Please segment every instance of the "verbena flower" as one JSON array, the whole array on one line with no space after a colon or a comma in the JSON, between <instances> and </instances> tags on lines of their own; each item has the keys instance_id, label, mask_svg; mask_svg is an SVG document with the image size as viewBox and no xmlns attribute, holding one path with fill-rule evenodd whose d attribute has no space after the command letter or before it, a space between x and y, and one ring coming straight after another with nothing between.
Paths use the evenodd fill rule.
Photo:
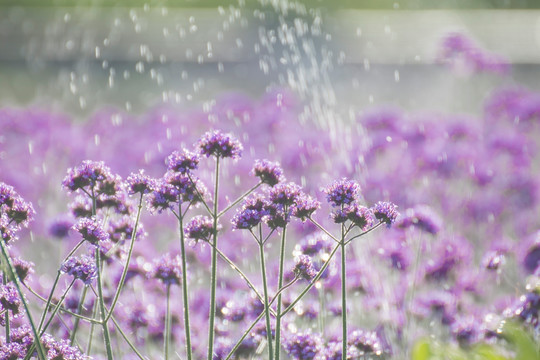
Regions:
<instances>
[{"instance_id":1,"label":"verbena flower","mask_svg":"<svg viewBox=\"0 0 540 360\"><path fill-rule=\"evenodd\" d=\"M165 182L173 186L177 189L180 198L176 200L177 203L180 199L183 202L187 202L195 204L204 200L208 197L208 190L200 180L196 178L191 177L191 178L184 174L168 171L164 177Z\"/></svg>"},{"instance_id":2,"label":"verbena flower","mask_svg":"<svg viewBox=\"0 0 540 360\"><path fill-rule=\"evenodd\" d=\"M261 195L258 195L247 198L244 202L242 207L236 214L232 220L233 228L238 229L250 229L260 224L263 220L265 216L269 215L268 203Z\"/></svg>"},{"instance_id":3,"label":"verbena flower","mask_svg":"<svg viewBox=\"0 0 540 360\"><path fill-rule=\"evenodd\" d=\"M301 255L297 257L295 266L293 270L294 274L298 277L305 280L310 281L318 274L313 264L311 257L306 255Z\"/></svg>"},{"instance_id":4,"label":"verbena flower","mask_svg":"<svg viewBox=\"0 0 540 360\"><path fill-rule=\"evenodd\" d=\"M503 251L497 250L494 250L487 252L484 256L482 260L482 264L485 269L490 270L497 270L502 266L505 264L506 260L505 254Z\"/></svg>"},{"instance_id":5,"label":"verbena flower","mask_svg":"<svg viewBox=\"0 0 540 360\"><path fill-rule=\"evenodd\" d=\"M333 242L328 235L322 232L317 232L317 233L304 237L297 246L301 253L305 255L314 256L323 256L330 253L333 247Z\"/></svg>"},{"instance_id":6,"label":"verbena flower","mask_svg":"<svg viewBox=\"0 0 540 360\"><path fill-rule=\"evenodd\" d=\"M368 208L357 204L353 204L348 206L346 210L346 214L348 219L349 220L363 231L367 230L367 229L373 225L374 220L374 216L373 212Z\"/></svg>"},{"instance_id":7,"label":"verbena flower","mask_svg":"<svg viewBox=\"0 0 540 360\"><path fill-rule=\"evenodd\" d=\"M357 182L352 180L348 180L344 178L344 179L334 181L332 184L323 189L327 196L327 201L333 206L337 206L346 205L350 204L356 200L360 191L360 186Z\"/></svg>"},{"instance_id":8,"label":"verbena flower","mask_svg":"<svg viewBox=\"0 0 540 360\"><path fill-rule=\"evenodd\" d=\"M271 162L267 160L256 160L251 173L255 176L259 178L261 182L269 185L274 186L280 182L284 181L283 170L278 162Z\"/></svg>"},{"instance_id":9,"label":"verbena flower","mask_svg":"<svg viewBox=\"0 0 540 360\"><path fill-rule=\"evenodd\" d=\"M420 205L413 208L407 209L403 217L401 217L396 226L403 228L412 227L416 227L422 230L431 234L437 234L441 230L442 226L442 220L434 210L430 207L426 205Z\"/></svg>"},{"instance_id":10,"label":"verbena flower","mask_svg":"<svg viewBox=\"0 0 540 360\"><path fill-rule=\"evenodd\" d=\"M160 258L154 261L153 267L150 276L161 281L166 285L179 285L181 282L181 260L179 256L174 256L174 258L171 254L167 253Z\"/></svg>"},{"instance_id":11,"label":"verbena flower","mask_svg":"<svg viewBox=\"0 0 540 360\"><path fill-rule=\"evenodd\" d=\"M109 234L104 230L95 217L91 218L81 218L73 227L76 231L80 233L83 239L96 246L100 241L105 241L109 239Z\"/></svg>"},{"instance_id":12,"label":"verbena flower","mask_svg":"<svg viewBox=\"0 0 540 360\"><path fill-rule=\"evenodd\" d=\"M7 209L6 213L9 219L17 224L19 224L26 227L32 221L35 214L34 208L31 203L25 202L22 198L18 197L13 200L11 206Z\"/></svg>"},{"instance_id":13,"label":"verbena flower","mask_svg":"<svg viewBox=\"0 0 540 360\"><path fill-rule=\"evenodd\" d=\"M375 331L355 330L348 335L348 344L357 348L361 353L366 354L370 354L381 355L382 351L382 345L378 335Z\"/></svg>"},{"instance_id":14,"label":"verbena flower","mask_svg":"<svg viewBox=\"0 0 540 360\"><path fill-rule=\"evenodd\" d=\"M5 214L1 214L0 217L0 236L3 241L7 244L14 241L18 240L17 233L18 228L14 226L10 223L10 219Z\"/></svg>"},{"instance_id":15,"label":"verbena flower","mask_svg":"<svg viewBox=\"0 0 540 360\"><path fill-rule=\"evenodd\" d=\"M270 203L266 208L268 215L264 219L268 227L272 229L280 228L284 228L290 221L291 210L285 209L285 206L281 204Z\"/></svg>"},{"instance_id":16,"label":"verbena flower","mask_svg":"<svg viewBox=\"0 0 540 360\"><path fill-rule=\"evenodd\" d=\"M109 168L105 166L104 161L97 161L85 160L77 167L68 169L67 175L62 182L63 187L67 188L72 191L83 189L89 186L91 187L95 186L99 182L112 177L112 175Z\"/></svg>"},{"instance_id":17,"label":"verbena flower","mask_svg":"<svg viewBox=\"0 0 540 360\"><path fill-rule=\"evenodd\" d=\"M85 196L80 195L75 197L69 205L72 215L76 218L92 217L92 202L89 198Z\"/></svg>"},{"instance_id":18,"label":"verbena flower","mask_svg":"<svg viewBox=\"0 0 540 360\"><path fill-rule=\"evenodd\" d=\"M283 345L285 350L289 356L296 360L322 360L322 354L323 346L321 337L319 335L308 332L306 333L301 333L291 334L286 340Z\"/></svg>"},{"instance_id":19,"label":"verbena flower","mask_svg":"<svg viewBox=\"0 0 540 360\"><path fill-rule=\"evenodd\" d=\"M151 212L156 212L160 213L164 210L171 208L173 204L177 203L180 192L176 187L161 179L156 182L154 189L147 200L148 207Z\"/></svg>"},{"instance_id":20,"label":"verbena flower","mask_svg":"<svg viewBox=\"0 0 540 360\"><path fill-rule=\"evenodd\" d=\"M73 220L68 217L59 217L50 224L48 229L48 233L52 236L59 239L67 237L70 229L72 229L74 224ZM91 209L90 214L91 216Z\"/></svg>"},{"instance_id":21,"label":"verbena flower","mask_svg":"<svg viewBox=\"0 0 540 360\"><path fill-rule=\"evenodd\" d=\"M274 186L269 192L269 199L272 203L281 205L286 206L290 206L294 204L301 193L301 189L300 186L292 182L287 183L280 183Z\"/></svg>"},{"instance_id":22,"label":"verbena flower","mask_svg":"<svg viewBox=\"0 0 540 360\"><path fill-rule=\"evenodd\" d=\"M14 316L21 314L23 304L16 287L12 282L0 286L0 304L2 310L10 311Z\"/></svg>"},{"instance_id":23,"label":"verbena flower","mask_svg":"<svg viewBox=\"0 0 540 360\"><path fill-rule=\"evenodd\" d=\"M90 358L81 353L81 352L77 347L71 346L69 340L64 340L56 341L52 336L48 334L44 334L41 339L42 339L43 346L47 353L47 358L57 360L86 360Z\"/></svg>"},{"instance_id":24,"label":"verbena flower","mask_svg":"<svg viewBox=\"0 0 540 360\"><path fill-rule=\"evenodd\" d=\"M19 197L19 196L12 186L2 182L0 182L0 208L4 206L8 207L8 208L12 206L15 199Z\"/></svg>"},{"instance_id":25,"label":"verbena flower","mask_svg":"<svg viewBox=\"0 0 540 360\"><path fill-rule=\"evenodd\" d=\"M379 202L371 209L376 219L385 223L390 226L394 223L399 214L397 210L397 205L389 202Z\"/></svg>"},{"instance_id":26,"label":"verbena flower","mask_svg":"<svg viewBox=\"0 0 540 360\"><path fill-rule=\"evenodd\" d=\"M183 151L175 151L167 158L168 170L185 174L197 169L199 162L199 155L190 151L186 149L181 150Z\"/></svg>"},{"instance_id":27,"label":"verbena flower","mask_svg":"<svg viewBox=\"0 0 540 360\"><path fill-rule=\"evenodd\" d=\"M153 190L152 189L154 184L153 184L155 180L145 174L144 170L139 170L139 173L131 173L126 180L128 191L131 195L139 193L140 194L146 194Z\"/></svg>"},{"instance_id":28,"label":"verbena flower","mask_svg":"<svg viewBox=\"0 0 540 360\"><path fill-rule=\"evenodd\" d=\"M107 232L108 232L110 236L110 240L115 243L122 242L129 239L133 236L134 226L135 220L129 216L123 216L118 219L112 219L109 223ZM137 231L134 239L137 241L144 237L145 235L143 224L139 223L137 227Z\"/></svg>"},{"instance_id":29,"label":"verbena flower","mask_svg":"<svg viewBox=\"0 0 540 360\"><path fill-rule=\"evenodd\" d=\"M75 279L79 279L80 280L87 285L91 284L97 276L97 270L94 258L86 255L83 255L78 257L71 257L64 262L61 267L61 271L71 276Z\"/></svg>"},{"instance_id":30,"label":"verbena flower","mask_svg":"<svg viewBox=\"0 0 540 360\"><path fill-rule=\"evenodd\" d=\"M292 209L292 215L298 218L303 221L312 216L314 212L320 208L320 202L314 199L310 196L302 193L296 198L294 205Z\"/></svg>"},{"instance_id":31,"label":"verbena flower","mask_svg":"<svg viewBox=\"0 0 540 360\"><path fill-rule=\"evenodd\" d=\"M243 150L243 145L230 134L224 134L218 131L212 131L204 134L197 144L196 144L201 154L207 157L212 156L223 158L229 158L236 159L240 157Z\"/></svg>"},{"instance_id":32,"label":"verbena flower","mask_svg":"<svg viewBox=\"0 0 540 360\"><path fill-rule=\"evenodd\" d=\"M30 274L34 273L34 268L35 264L31 262L27 261L24 260L18 257L16 257L12 259L12 260L16 273L21 282L25 282L27 278Z\"/></svg>"},{"instance_id":33,"label":"verbena flower","mask_svg":"<svg viewBox=\"0 0 540 360\"><path fill-rule=\"evenodd\" d=\"M199 215L190 220L190 222L185 226L184 230L187 238L198 240L208 241L214 232L213 225L213 220L206 216Z\"/></svg>"}]
</instances>

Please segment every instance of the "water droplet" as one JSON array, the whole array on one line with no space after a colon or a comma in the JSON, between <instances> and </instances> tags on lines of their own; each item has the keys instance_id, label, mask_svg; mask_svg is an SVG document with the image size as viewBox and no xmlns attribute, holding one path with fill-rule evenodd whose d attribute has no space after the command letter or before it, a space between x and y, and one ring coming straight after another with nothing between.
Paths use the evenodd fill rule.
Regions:
<instances>
[{"instance_id":1,"label":"water droplet","mask_svg":"<svg viewBox=\"0 0 540 360\"><path fill-rule=\"evenodd\" d=\"M395 82L399 82L400 80L400 75L398 70L395 70L394 73L394 78Z\"/></svg>"},{"instance_id":2,"label":"water droplet","mask_svg":"<svg viewBox=\"0 0 540 360\"><path fill-rule=\"evenodd\" d=\"M99 146L100 144L100 138L99 134L95 134L94 137L94 142L96 146Z\"/></svg>"},{"instance_id":3,"label":"water droplet","mask_svg":"<svg viewBox=\"0 0 540 360\"><path fill-rule=\"evenodd\" d=\"M31 141L28 142L28 146L29 154L32 155L33 153L33 142Z\"/></svg>"}]
</instances>

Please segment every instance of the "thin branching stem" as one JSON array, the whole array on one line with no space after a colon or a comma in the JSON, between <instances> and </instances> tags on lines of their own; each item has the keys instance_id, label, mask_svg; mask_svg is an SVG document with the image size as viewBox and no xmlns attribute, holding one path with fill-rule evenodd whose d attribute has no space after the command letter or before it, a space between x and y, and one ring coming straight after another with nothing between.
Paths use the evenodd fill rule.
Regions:
<instances>
[{"instance_id":1,"label":"thin branching stem","mask_svg":"<svg viewBox=\"0 0 540 360\"><path fill-rule=\"evenodd\" d=\"M240 202L252 193L260 186L264 183L260 182L239 197L233 202L224 209L218 213L217 217L219 218L222 216Z\"/></svg>"},{"instance_id":2,"label":"thin branching stem","mask_svg":"<svg viewBox=\"0 0 540 360\"><path fill-rule=\"evenodd\" d=\"M216 311L216 297L217 275L217 243L218 239L217 232L218 208L219 172L220 158L216 156L215 177L214 191L213 208L212 216L213 220L213 239L212 244L213 244L211 264L211 282L210 301L209 318L208 341L208 354L207 359L212 360L213 356L215 329L214 327Z\"/></svg>"}]
</instances>

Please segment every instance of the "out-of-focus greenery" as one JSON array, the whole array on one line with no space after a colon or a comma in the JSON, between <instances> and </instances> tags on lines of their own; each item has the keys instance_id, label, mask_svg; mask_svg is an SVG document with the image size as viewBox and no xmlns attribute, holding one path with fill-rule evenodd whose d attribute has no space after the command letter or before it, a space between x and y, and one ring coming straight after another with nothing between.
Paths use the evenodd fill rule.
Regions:
<instances>
[{"instance_id":1,"label":"out-of-focus greenery","mask_svg":"<svg viewBox=\"0 0 540 360\"><path fill-rule=\"evenodd\" d=\"M498 346L487 344L479 344L474 346L469 349L464 349L452 344L441 343L431 339L421 339L415 345L411 356L412 360L540 360L540 351L536 343L523 327L516 323L512 322L505 322L500 328L500 336L508 342L508 348L502 348Z\"/></svg>"},{"instance_id":2,"label":"out-of-focus greenery","mask_svg":"<svg viewBox=\"0 0 540 360\"><path fill-rule=\"evenodd\" d=\"M510 1L506 0L290 0L291 3L297 2L314 7L335 8L378 9L488 9L493 8L516 9L536 9L540 8L540 1L536 0L514 0ZM0 6L119 6L140 7L145 5L154 6L185 7L211 7L235 5L239 5L239 0L0 0ZM244 5L256 7L261 3L257 0L243 0Z\"/></svg>"}]
</instances>

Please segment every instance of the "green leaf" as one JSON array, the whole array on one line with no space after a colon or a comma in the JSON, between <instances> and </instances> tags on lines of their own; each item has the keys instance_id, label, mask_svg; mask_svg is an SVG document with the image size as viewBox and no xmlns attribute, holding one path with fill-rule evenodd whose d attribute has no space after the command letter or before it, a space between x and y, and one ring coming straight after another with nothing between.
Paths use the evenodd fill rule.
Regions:
<instances>
[{"instance_id":1,"label":"green leaf","mask_svg":"<svg viewBox=\"0 0 540 360\"><path fill-rule=\"evenodd\" d=\"M502 334L511 344L515 346L516 354L515 360L540 360L540 355L537 348L536 344L529 334L519 325L513 322L508 321L503 324L502 330Z\"/></svg>"},{"instance_id":2,"label":"green leaf","mask_svg":"<svg viewBox=\"0 0 540 360\"><path fill-rule=\"evenodd\" d=\"M412 353L412 360L430 360L432 357L433 353L432 351L430 342L426 339L422 339L422 340L417 341L413 348Z\"/></svg>"}]
</instances>

